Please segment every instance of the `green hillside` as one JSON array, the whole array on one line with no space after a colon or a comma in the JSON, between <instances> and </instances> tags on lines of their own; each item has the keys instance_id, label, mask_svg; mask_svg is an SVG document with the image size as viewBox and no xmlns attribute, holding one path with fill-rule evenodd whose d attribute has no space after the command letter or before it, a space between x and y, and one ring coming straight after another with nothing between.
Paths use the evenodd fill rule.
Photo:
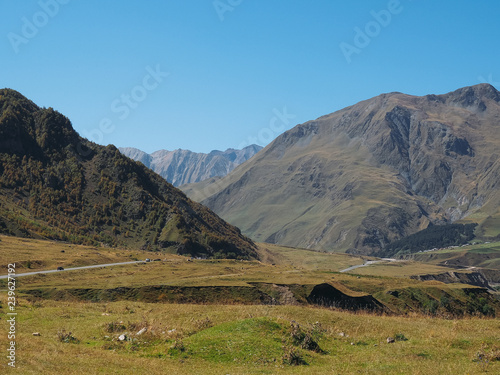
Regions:
<instances>
[{"instance_id":1,"label":"green hillside","mask_svg":"<svg viewBox=\"0 0 500 375\"><path fill-rule=\"evenodd\" d=\"M4 88L0 93L0 233L30 237L56 239L77 243L110 246L119 246L174 252L193 255L238 258L250 258L256 255L253 243L236 228L228 224L208 209L186 197L182 192L142 165L124 156L112 145L105 147L90 142L80 137L73 129L69 119L51 108L40 108L17 92Z\"/></svg>"}]
</instances>

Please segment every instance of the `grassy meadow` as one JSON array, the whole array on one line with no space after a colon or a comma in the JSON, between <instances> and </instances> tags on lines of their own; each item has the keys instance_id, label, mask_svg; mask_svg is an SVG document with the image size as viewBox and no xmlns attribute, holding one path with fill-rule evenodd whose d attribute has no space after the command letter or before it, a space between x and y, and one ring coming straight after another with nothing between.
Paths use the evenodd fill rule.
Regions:
<instances>
[{"instance_id":1,"label":"grassy meadow","mask_svg":"<svg viewBox=\"0 0 500 375\"><path fill-rule=\"evenodd\" d=\"M86 374L222 374L356 374L360 373L409 374L473 374L484 373L497 374L500 370L500 362L492 360L500 355L499 329L500 323L497 319L472 318L456 320L432 319L423 316L395 317L348 313L320 308L289 306L266 306L170 304L125 302L93 303L42 301L31 303L21 299L18 309L17 374L80 374L84 368ZM317 347L306 343L292 328L292 323L300 327L301 332L311 336ZM387 337L398 338L396 342L387 344ZM2 331L6 331L6 321L2 320ZM117 338L123 334L127 337L123 342ZM137 335L144 327L147 332ZM3 339L1 351L6 350ZM32 336L37 331L41 336Z\"/></svg>"},{"instance_id":2,"label":"grassy meadow","mask_svg":"<svg viewBox=\"0 0 500 375\"><path fill-rule=\"evenodd\" d=\"M495 374L500 372L500 320L475 313L459 319L442 313L432 315L416 309L401 308L400 313L372 313L314 306L302 300L291 304L260 303L255 301L255 290L288 295L307 295L315 284L328 283L349 296L373 295L396 312L401 301L393 298L394 290L407 295L406 304L417 298L438 299L444 295L453 296L458 304L470 302L462 291L465 285L413 280L407 276L420 273L440 273L449 269L437 264L412 261L378 263L342 274L338 271L373 258L323 253L259 243L261 261L209 260L192 260L171 254L80 246L48 241L23 239L1 236L0 263L5 270L8 263L15 261L21 272L150 258L160 261L21 277L16 280L17 306L17 374L80 374L84 368L86 374L339 374ZM95 294L109 298L86 299L86 294L74 294L94 291L123 291L127 288L156 288L160 286L175 289L183 297L198 298L206 289L235 294L210 301L173 303L167 297L142 295L126 300L111 298L109 292ZM0 279L0 331L5 333L0 342L0 350L7 351L5 336L8 330L6 281ZM7 359L0 363L0 373L8 373ZM387 337L395 338L395 343L387 343Z\"/></svg>"}]
</instances>

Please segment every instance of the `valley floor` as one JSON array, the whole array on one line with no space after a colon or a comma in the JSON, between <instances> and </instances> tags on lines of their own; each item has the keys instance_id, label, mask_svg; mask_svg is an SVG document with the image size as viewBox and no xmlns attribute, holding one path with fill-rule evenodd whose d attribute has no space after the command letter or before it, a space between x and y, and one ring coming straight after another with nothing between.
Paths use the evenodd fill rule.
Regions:
<instances>
[{"instance_id":1,"label":"valley floor","mask_svg":"<svg viewBox=\"0 0 500 375\"><path fill-rule=\"evenodd\" d=\"M80 374L84 368L86 374L340 374L455 374L500 373L500 321L494 316L500 312L497 298L484 289L468 285L416 280L409 277L421 274L437 274L454 270L441 266L443 259L466 259L485 262L477 253L487 253L489 265L499 252L492 247L436 255L430 262L381 262L353 270L354 274L338 272L373 260L341 254L328 254L265 244L258 245L262 261L190 260L175 255L105 248L92 248L48 241L30 240L1 236L0 241L0 274L7 273L7 263L16 262L16 273L106 263L153 259L148 262L26 276L16 279L16 374ZM321 307L311 297L316 285L330 285L335 296L352 300L374 297L384 305L383 309L370 312L348 305L355 312L333 307ZM6 353L8 348L9 312L7 280L0 280L0 351ZM9 373L8 359L0 360L0 373Z\"/></svg>"}]
</instances>

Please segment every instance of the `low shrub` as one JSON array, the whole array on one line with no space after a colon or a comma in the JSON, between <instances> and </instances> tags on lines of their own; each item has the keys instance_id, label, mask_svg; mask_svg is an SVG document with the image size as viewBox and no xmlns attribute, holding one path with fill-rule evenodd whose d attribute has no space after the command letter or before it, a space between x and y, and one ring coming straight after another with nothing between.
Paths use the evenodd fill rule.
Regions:
<instances>
[{"instance_id":1,"label":"low shrub","mask_svg":"<svg viewBox=\"0 0 500 375\"><path fill-rule=\"evenodd\" d=\"M80 340L73 336L71 332L68 333L63 329L64 330L60 330L57 334L57 336L60 342L67 343L72 343L76 344L80 342Z\"/></svg>"}]
</instances>

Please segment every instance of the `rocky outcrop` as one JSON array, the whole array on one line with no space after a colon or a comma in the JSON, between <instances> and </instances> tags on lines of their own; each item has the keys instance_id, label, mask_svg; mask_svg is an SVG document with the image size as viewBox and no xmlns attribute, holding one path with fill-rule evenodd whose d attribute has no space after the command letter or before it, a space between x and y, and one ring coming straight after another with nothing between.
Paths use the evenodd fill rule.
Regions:
<instances>
[{"instance_id":1,"label":"rocky outcrop","mask_svg":"<svg viewBox=\"0 0 500 375\"><path fill-rule=\"evenodd\" d=\"M500 270L488 269L481 269L481 274L487 279L490 284L500 284Z\"/></svg>"},{"instance_id":2,"label":"rocky outcrop","mask_svg":"<svg viewBox=\"0 0 500 375\"><path fill-rule=\"evenodd\" d=\"M418 280L423 281L433 280L442 282L448 284L455 283L459 283L471 285L480 287L485 288L492 289L484 275L479 272L474 272L466 273L456 272L450 271L450 272L439 274L434 274L420 275L410 276L410 278Z\"/></svg>"}]
</instances>

